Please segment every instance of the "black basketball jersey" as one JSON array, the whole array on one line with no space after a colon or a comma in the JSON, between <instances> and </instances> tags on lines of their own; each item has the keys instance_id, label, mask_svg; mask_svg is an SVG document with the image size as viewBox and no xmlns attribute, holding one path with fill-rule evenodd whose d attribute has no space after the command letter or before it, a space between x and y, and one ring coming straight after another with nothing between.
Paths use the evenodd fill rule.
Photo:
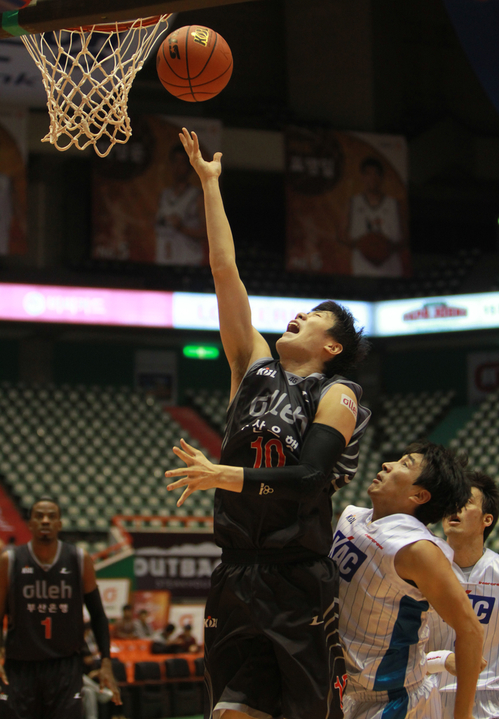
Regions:
<instances>
[{"instance_id":1,"label":"black basketball jersey","mask_svg":"<svg viewBox=\"0 0 499 719\"><path fill-rule=\"evenodd\" d=\"M57 553L52 565L46 568L38 562L32 550L31 543L19 546L9 551L8 627L6 641L6 659L34 661L67 657L80 651L83 644L83 553L72 545L59 541Z\"/></svg>"},{"instance_id":2,"label":"black basketball jersey","mask_svg":"<svg viewBox=\"0 0 499 719\"><path fill-rule=\"evenodd\" d=\"M278 360L263 358L254 363L247 372L228 410L226 430L222 446L221 464L248 467L277 467L298 464L303 441L314 420L321 399L333 384L341 383L353 390L358 402L356 426L350 441L332 471L330 486L312 498L273 501L263 486L259 495L218 490L215 494L214 517L215 540L223 548L252 550L261 549L269 550L287 547L301 547L322 555L328 555L332 541L332 515L331 496L334 491L352 479L358 469L359 441L367 426L371 412L360 404L362 389L358 384L337 375L331 378L316 373L304 378L285 371ZM346 404L351 401L346 394L342 399Z\"/></svg>"}]
</instances>

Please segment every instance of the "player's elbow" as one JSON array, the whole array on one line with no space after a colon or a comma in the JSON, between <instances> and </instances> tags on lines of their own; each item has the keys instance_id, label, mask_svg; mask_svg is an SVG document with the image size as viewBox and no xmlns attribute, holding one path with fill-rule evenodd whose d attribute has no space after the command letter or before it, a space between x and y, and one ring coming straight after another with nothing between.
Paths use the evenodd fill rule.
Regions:
<instances>
[{"instance_id":1,"label":"player's elbow","mask_svg":"<svg viewBox=\"0 0 499 719\"><path fill-rule=\"evenodd\" d=\"M480 647L480 652L483 645L484 636L484 632L483 628L475 614L473 613L463 621L455 628L456 634L456 645L460 644L468 648L475 647Z\"/></svg>"}]
</instances>

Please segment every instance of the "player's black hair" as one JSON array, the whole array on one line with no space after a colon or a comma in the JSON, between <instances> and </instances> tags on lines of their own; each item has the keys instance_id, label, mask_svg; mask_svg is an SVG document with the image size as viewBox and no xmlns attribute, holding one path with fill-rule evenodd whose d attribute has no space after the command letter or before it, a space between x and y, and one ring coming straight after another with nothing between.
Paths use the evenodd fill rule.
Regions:
<instances>
[{"instance_id":1,"label":"player's black hair","mask_svg":"<svg viewBox=\"0 0 499 719\"><path fill-rule=\"evenodd\" d=\"M480 490L482 494L482 514L492 514L493 520L491 524L484 528L484 541L486 540L494 528L498 520L499 514L499 489L496 483L491 477L480 471L470 471L469 475L471 486Z\"/></svg>"},{"instance_id":2,"label":"player's black hair","mask_svg":"<svg viewBox=\"0 0 499 719\"><path fill-rule=\"evenodd\" d=\"M43 495L36 499L31 506L29 512L29 518L31 519L34 508L38 503L43 502L49 502L57 506L59 514L59 520L62 516L61 508L57 500L56 500L51 496L47 495Z\"/></svg>"},{"instance_id":3,"label":"player's black hair","mask_svg":"<svg viewBox=\"0 0 499 719\"><path fill-rule=\"evenodd\" d=\"M419 505L415 513L416 518L426 525L436 523L445 517L460 511L466 504L471 496L471 484L468 474L465 470L468 461L467 454L458 454L452 450L426 440L422 440L411 444L404 450L404 455L417 453L423 455L422 470L414 484L428 490L432 497L427 503Z\"/></svg>"},{"instance_id":4,"label":"player's black hair","mask_svg":"<svg viewBox=\"0 0 499 719\"><path fill-rule=\"evenodd\" d=\"M343 346L343 350L325 363L323 371L328 378L336 374L344 375L353 369L365 358L369 351L370 344L363 334L363 327L359 331L355 327L355 321L352 315L346 308L331 300L327 300L314 307L312 311L327 311L332 313L335 318L334 325L327 330L328 334Z\"/></svg>"},{"instance_id":5,"label":"player's black hair","mask_svg":"<svg viewBox=\"0 0 499 719\"><path fill-rule=\"evenodd\" d=\"M122 608L122 611L129 610L133 610L133 605L129 604L124 604Z\"/></svg>"},{"instance_id":6,"label":"player's black hair","mask_svg":"<svg viewBox=\"0 0 499 719\"><path fill-rule=\"evenodd\" d=\"M370 167L372 167L376 169L380 176L384 176L384 168L382 162L378 159L374 157L366 157L361 163L360 168L361 172L363 172Z\"/></svg>"}]
</instances>

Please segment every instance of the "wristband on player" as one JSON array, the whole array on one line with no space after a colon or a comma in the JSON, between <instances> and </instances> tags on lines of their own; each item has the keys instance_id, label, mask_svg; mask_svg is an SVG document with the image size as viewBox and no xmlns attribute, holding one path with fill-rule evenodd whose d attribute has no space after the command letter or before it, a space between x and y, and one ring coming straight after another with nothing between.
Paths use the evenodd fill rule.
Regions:
<instances>
[{"instance_id":1,"label":"wristband on player","mask_svg":"<svg viewBox=\"0 0 499 719\"><path fill-rule=\"evenodd\" d=\"M243 492L259 494L277 491L281 499L294 499L320 492L325 487L331 487L331 480L330 475L336 463L340 458L345 448L346 443L343 435L333 427L319 423L313 423L305 438L298 465L275 467L244 468L244 477Z\"/></svg>"},{"instance_id":2,"label":"wristband on player","mask_svg":"<svg viewBox=\"0 0 499 719\"><path fill-rule=\"evenodd\" d=\"M436 651L430 652L426 655L427 663L427 673L432 674L439 673L445 670L445 663L449 655L451 655L453 652L445 650L441 651Z\"/></svg>"}]
</instances>

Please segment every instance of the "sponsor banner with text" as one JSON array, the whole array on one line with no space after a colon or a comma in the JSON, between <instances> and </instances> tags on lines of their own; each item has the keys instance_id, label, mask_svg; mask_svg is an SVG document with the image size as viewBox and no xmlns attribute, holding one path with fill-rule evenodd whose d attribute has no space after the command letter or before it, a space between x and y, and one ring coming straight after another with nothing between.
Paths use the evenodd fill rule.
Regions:
<instances>
[{"instance_id":1,"label":"sponsor banner with text","mask_svg":"<svg viewBox=\"0 0 499 719\"><path fill-rule=\"evenodd\" d=\"M213 534L208 532L169 532L165 533L133 532L132 537L135 551L134 566L136 589L140 591L156 591L160 590L170 592L172 600L183 598L206 598L210 585L211 574L220 561L221 550L214 542Z\"/></svg>"},{"instance_id":2,"label":"sponsor banner with text","mask_svg":"<svg viewBox=\"0 0 499 719\"><path fill-rule=\"evenodd\" d=\"M487 329L499 327L499 293L479 293L473 294L409 299L380 302L374 304L373 328L373 336L392 336Z\"/></svg>"}]
</instances>

